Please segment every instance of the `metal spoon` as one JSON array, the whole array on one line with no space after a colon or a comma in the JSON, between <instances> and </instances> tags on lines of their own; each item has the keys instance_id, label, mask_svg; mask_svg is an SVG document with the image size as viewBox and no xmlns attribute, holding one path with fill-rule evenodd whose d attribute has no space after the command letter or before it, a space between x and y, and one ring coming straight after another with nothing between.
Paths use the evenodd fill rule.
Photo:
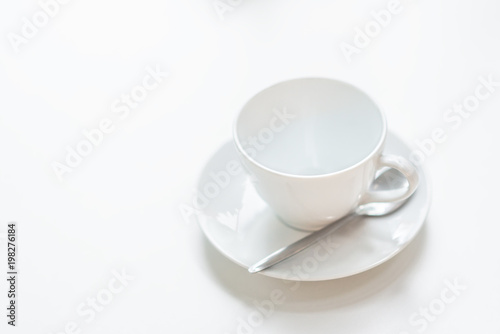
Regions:
<instances>
[{"instance_id":1,"label":"metal spoon","mask_svg":"<svg viewBox=\"0 0 500 334\"><path fill-rule=\"evenodd\" d=\"M298 253L319 241L327 235L341 228L359 216L381 216L389 214L399 209L402 205L406 203L408 199L393 203L371 203L359 206L350 214L336 221L317 231L316 231L297 241L274 252L251 266L248 270L251 273L256 273L268 268ZM407 184L406 178L400 173L394 169L382 170L378 176L374 181L371 189L379 191L402 188Z\"/></svg>"}]
</instances>

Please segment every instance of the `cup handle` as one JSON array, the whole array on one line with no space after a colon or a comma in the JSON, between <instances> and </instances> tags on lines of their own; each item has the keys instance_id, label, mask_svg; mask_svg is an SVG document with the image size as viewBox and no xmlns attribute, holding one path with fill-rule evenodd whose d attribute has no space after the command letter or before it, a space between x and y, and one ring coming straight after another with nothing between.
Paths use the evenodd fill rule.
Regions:
<instances>
[{"instance_id":1,"label":"cup handle","mask_svg":"<svg viewBox=\"0 0 500 334\"><path fill-rule=\"evenodd\" d=\"M419 177L416 169L414 165L404 158L396 155L381 155L378 161L377 171L383 168L392 168L397 170L405 176L408 182L408 187L396 189L375 191L369 190L363 197L361 201L361 206L370 203L374 203L397 202L409 198L413 193L417 187L419 182Z\"/></svg>"}]
</instances>

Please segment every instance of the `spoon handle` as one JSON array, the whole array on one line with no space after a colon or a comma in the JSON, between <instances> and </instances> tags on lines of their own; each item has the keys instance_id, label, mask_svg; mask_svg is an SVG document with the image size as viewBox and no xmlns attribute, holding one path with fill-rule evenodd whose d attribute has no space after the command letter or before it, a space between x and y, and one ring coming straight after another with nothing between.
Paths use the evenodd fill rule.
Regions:
<instances>
[{"instance_id":1,"label":"spoon handle","mask_svg":"<svg viewBox=\"0 0 500 334\"><path fill-rule=\"evenodd\" d=\"M360 216L354 212L348 215L334 222L333 222L319 230L312 233L296 241L295 242L280 249L267 256L253 265L247 270L251 273L256 273L268 268L298 253L319 241L320 240L327 235L336 231L348 223L354 218Z\"/></svg>"}]
</instances>

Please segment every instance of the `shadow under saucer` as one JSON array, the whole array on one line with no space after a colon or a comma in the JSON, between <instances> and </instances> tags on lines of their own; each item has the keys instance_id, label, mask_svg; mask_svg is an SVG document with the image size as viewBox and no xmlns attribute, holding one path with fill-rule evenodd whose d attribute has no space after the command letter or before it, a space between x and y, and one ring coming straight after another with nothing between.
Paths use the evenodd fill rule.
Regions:
<instances>
[{"instance_id":1,"label":"shadow under saucer","mask_svg":"<svg viewBox=\"0 0 500 334\"><path fill-rule=\"evenodd\" d=\"M285 300L283 304L279 306L280 311L301 313L314 312L338 308L365 300L375 295L397 281L402 281L415 274L415 268L420 258L426 242L426 229L425 224L413 241L395 257L384 263L367 271L348 277L333 280L313 282L283 280L265 276L260 274L250 274L246 269L239 266L223 256L203 237L205 255L207 261L209 272L224 290L252 307L255 301L269 300L272 292L276 290L280 291Z\"/></svg>"}]
</instances>

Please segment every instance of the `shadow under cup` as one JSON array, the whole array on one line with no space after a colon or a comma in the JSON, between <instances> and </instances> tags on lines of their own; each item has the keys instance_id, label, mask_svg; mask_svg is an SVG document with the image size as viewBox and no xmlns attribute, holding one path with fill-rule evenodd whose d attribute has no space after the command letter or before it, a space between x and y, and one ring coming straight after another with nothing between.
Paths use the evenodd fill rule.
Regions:
<instances>
[{"instance_id":1,"label":"shadow under cup","mask_svg":"<svg viewBox=\"0 0 500 334\"><path fill-rule=\"evenodd\" d=\"M301 199L284 199L276 200L272 197L280 196L280 193L272 189L280 186L292 188L288 191L297 191L300 187L292 183L301 182L312 197L327 195L320 190L315 193L312 178L320 178L335 174L341 174L381 152L386 133L385 117L377 105L364 92L349 84L331 79L317 78L304 78L282 82L263 90L246 103L238 115L234 127L234 139L244 165L251 175L258 192L285 221L290 222L282 212L291 211L284 206L296 204L302 205ZM344 208L345 213L355 205L356 199L350 198L348 208ZM334 217L323 214L324 219L337 219L341 217ZM363 180L367 187L372 180ZM347 183L336 182L339 187ZM301 228L301 224L290 225Z\"/></svg>"}]
</instances>

